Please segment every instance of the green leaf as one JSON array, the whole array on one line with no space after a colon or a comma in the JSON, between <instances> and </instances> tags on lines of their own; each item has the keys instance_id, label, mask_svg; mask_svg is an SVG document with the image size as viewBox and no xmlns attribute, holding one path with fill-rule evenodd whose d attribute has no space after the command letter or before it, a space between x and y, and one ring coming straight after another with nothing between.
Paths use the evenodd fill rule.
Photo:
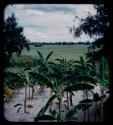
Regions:
<instances>
[{"instance_id":1,"label":"green leaf","mask_svg":"<svg viewBox=\"0 0 113 125\"><path fill-rule=\"evenodd\" d=\"M33 108L33 106L31 105L27 105L27 108Z\"/></svg>"},{"instance_id":2,"label":"green leaf","mask_svg":"<svg viewBox=\"0 0 113 125\"><path fill-rule=\"evenodd\" d=\"M93 99L95 103L96 102L100 101L100 98L98 93L94 93L93 95Z\"/></svg>"},{"instance_id":3,"label":"green leaf","mask_svg":"<svg viewBox=\"0 0 113 125\"><path fill-rule=\"evenodd\" d=\"M15 105L14 106L14 107L23 106L23 104L19 103Z\"/></svg>"},{"instance_id":4,"label":"green leaf","mask_svg":"<svg viewBox=\"0 0 113 125\"><path fill-rule=\"evenodd\" d=\"M76 77L79 83L80 82L82 81L87 82L91 82L91 83L96 85L96 81L92 76L86 75L80 75Z\"/></svg>"},{"instance_id":5,"label":"green leaf","mask_svg":"<svg viewBox=\"0 0 113 125\"><path fill-rule=\"evenodd\" d=\"M50 57L53 53L55 51L51 51L47 56L46 59L46 63Z\"/></svg>"},{"instance_id":6,"label":"green leaf","mask_svg":"<svg viewBox=\"0 0 113 125\"><path fill-rule=\"evenodd\" d=\"M30 76L34 79L37 79L40 83L44 83L47 87L51 87L51 89L53 85L51 81L45 76L39 73L31 72L29 72Z\"/></svg>"},{"instance_id":7,"label":"green leaf","mask_svg":"<svg viewBox=\"0 0 113 125\"><path fill-rule=\"evenodd\" d=\"M85 99L79 102L80 103L86 103L84 104L88 103L92 103L94 101L91 99Z\"/></svg>"},{"instance_id":8,"label":"green leaf","mask_svg":"<svg viewBox=\"0 0 113 125\"><path fill-rule=\"evenodd\" d=\"M94 86L93 85L86 83L88 84L84 83L86 84L82 83L78 83L71 85L65 88L64 91L70 92L72 91L83 90L87 90L85 89L90 90L94 88Z\"/></svg>"},{"instance_id":9,"label":"green leaf","mask_svg":"<svg viewBox=\"0 0 113 125\"><path fill-rule=\"evenodd\" d=\"M37 115L37 118L43 116L51 102L56 98L56 95L52 95L54 96L51 96L45 106L41 109Z\"/></svg>"},{"instance_id":10,"label":"green leaf","mask_svg":"<svg viewBox=\"0 0 113 125\"><path fill-rule=\"evenodd\" d=\"M49 111L53 118L54 117L57 121L61 121L60 114L54 109L52 108L51 107Z\"/></svg>"},{"instance_id":11,"label":"green leaf","mask_svg":"<svg viewBox=\"0 0 113 125\"><path fill-rule=\"evenodd\" d=\"M19 107L17 111L18 114L19 112L22 107Z\"/></svg>"},{"instance_id":12,"label":"green leaf","mask_svg":"<svg viewBox=\"0 0 113 125\"><path fill-rule=\"evenodd\" d=\"M70 109L68 113L66 114L66 118L71 117L80 110L82 110L85 106L86 108L86 104L79 104Z\"/></svg>"},{"instance_id":13,"label":"green leaf","mask_svg":"<svg viewBox=\"0 0 113 125\"><path fill-rule=\"evenodd\" d=\"M41 115L43 116L36 117L34 118L34 122L38 122L40 120L55 120L55 118L53 116L49 115Z\"/></svg>"},{"instance_id":14,"label":"green leaf","mask_svg":"<svg viewBox=\"0 0 113 125\"><path fill-rule=\"evenodd\" d=\"M43 56L37 49L37 52L41 60L43 60Z\"/></svg>"}]
</instances>

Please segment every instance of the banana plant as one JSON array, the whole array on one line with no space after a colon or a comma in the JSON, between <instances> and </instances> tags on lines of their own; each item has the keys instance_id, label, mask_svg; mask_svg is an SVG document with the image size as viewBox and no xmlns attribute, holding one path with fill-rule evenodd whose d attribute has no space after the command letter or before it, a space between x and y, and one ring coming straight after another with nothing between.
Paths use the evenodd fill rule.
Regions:
<instances>
[{"instance_id":1,"label":"banana plant","mask_svg":"<svg viewBox=\"0 0 113 125\"><path fill-rule=\"evenodd\" d=\"M37 64L38 62L38 69L39 73L41 73L45 75L47 75L49 71L50 67L50 66L52 62L50 61L49 60L52 55L54 51L51 51L45 58L40 51L37 51L38 55ZM44 84L40 86L43 92L44 92L44 87L45 89L44 85L45 86Z\"/></svg>"},{"instance_id":2,"label":"banana plant","mask_svg":"<svg viewBox=\"0 0 113 125\"><path fill-rule=\"evenodd\" d=\"M25 91L24 104L24 113L28 112L27 111L27 87L30 83L28 72L30 71L30 68L26 68L22 70L21 70L19 74L20 78L21 78L20 81L24 83Z\"/></svg>"},{"instance_id":3,"label":"banana plant","mask_svg":"<svg viewBox=\"0 0 113 125\"><path fill-rule=\"evenodd\" d=\"M103 106L104 102L103 99L104 101L104 96L106 88L108 88L108 86L109 84L107 79L105 79L105 71L106 61L104 57L101 57L101 58L98 63L99 68L98 69L96 73L95 79L97 80L98 84L99 88L100 86L101 94L101 99L100 103L101 117L102 122L103 120Z\"/></svg>"},{"instance_id":4,"label":"banana plant","mask_svg":"<svg viewBox=\"0 0 113 125\"><path fill-rule=\"evenodd\" d=\"M63 58L64 59L54 59L57 60L59 62L58 65L58 67L61 72L62 76L62 80L63 86L66 85L64 86L68 86L70 83L69 79L65 79L68 77L69 78L68 76L73 73L74 63L75 63L73 59L68 61L67 60ZM72 107L73 103L72 98L73 93L71 92L66 92L67 96L67 100L64 100L67 102L67 106L66 106L69 112L69 106L71 105Z\"/></svg>"},{"instance_id":5,"label":"banana plant","mask_svg":"<svg viewBox=\"0 0 113 125\"><path fill-rule=\"evenodd\" d=\"M80 83L85 83L83 84L90 83L94 83L95 80L93 80L94 79L93 75L95 74L93 68L91 64L84 60L84 59L81 55L80 60L74 61L76 62L75 66L76 68L74 69L78 69L79 75L77 76L80 76L76 79L80 80ZM88 121L90 121L90 114L89 109L88 109L84 111L84 120L85 122L86 111L88 116ZM89 90L86 88L87 89L83 90L83 92L85 96L86 100L88 98L88 94ZM91 78L92 76L92 79Z\"/></svg>"}]
</instances>

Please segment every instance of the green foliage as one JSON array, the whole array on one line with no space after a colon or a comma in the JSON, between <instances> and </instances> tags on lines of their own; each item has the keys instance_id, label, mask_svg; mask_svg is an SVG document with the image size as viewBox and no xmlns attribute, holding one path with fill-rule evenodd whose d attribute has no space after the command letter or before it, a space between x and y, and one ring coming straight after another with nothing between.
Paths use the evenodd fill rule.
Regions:
<instances>
[{"instance_id":1,"label":"green foliage","mask_svg":"<svg viewBox=\"0 0 113 125\"><path fill-rule=\"evenodd\" d=\"M94 86L92 85L87 83L83 84L85 83L76 83L74 84L69 86L64 89L64 91L70 92L72 91L83 90L87 90L85 89L90 90L94 88Z\"/></svg>"},{"instance_id":2,"label":"green foliage","mask_svg":"<svg viewBox=\"0 0 113 125\"><path fill-rule=\"evenodd\" d=\"M87 105L85 104L79 104L71 108L67 114L66 115L66 119L71 117L75 114L80 110L84 109Z\"/></svg>"},{"instance_id":3,"label":"green foliage","mask_svg":"<svg viewBox=\"0 0 113 125\"><path fill-rule=\"evenodd\" d=\"M17 25L19 24L17 22L14 14L12 14L12 16L7 18L4 23L4 33L5 37L3 38L5 38L4 43L4 51L5 63L5 67L9 66L10 60L12 56L13 53L16 53L16 55L20 55L23 48L26 47L29 51L29 47L28 45L29 41L27 40L23 34L23 28Z\"/></svg>"},{"instance_id":4,"label":"green foliage","mask_svg":"<svg viewBox=\"0 0 113 125\"><path fill-rule=\"evenodd\" d=\"M29 74L32 79L36 79L39 83L40 84L44 85L42 84L44 84L48 87L52 88L53 85L51 81L45 76L39 73L31 72L29 72Z\"/></svg>"},{"instance_id":5,"label":"green foliage","mask_svg":"<svg viewBox=\"0 0 113 125\"><path fill-rule=\"evenodd\" d=\"M50 97L46 104L38 113L36 117L38 119L40 117L42 117L45 113L47 109L50 104L56 97L56 95L54 95Z\"/></svg>"},{"instance_id":6,"label":"green foliage","mask_svg":"<svg viewBox=\"0 0 113 125\"><path fill-rule=\"evenodd\" d=\"M92 103L94 101L91 99L85 99L79 102L80 103L85 104L89 103Z\"/></svg>"},{"instance_id":7,"label":"green foliage","mask_svg":"<svg viewBox=\"0 0 113 125\"><path fill-rule=\"evenodd\" d=\"M50 115L45 115L41 116L34 118L34 122L38 122L40 120L54 120L56 119L52 116Z\"/></svg>"},{"instance_id":8,"label":"green foliage","mask_svg":"<svg viewBox=\"0 0 113 125\"><path fill-rule=\"evenodd\" d=\"M49 112L52 116L54 118L58 121L62 121L61 120L60 114L55 110L56 109L50 108Z\"/></svg>"}]
</instances>

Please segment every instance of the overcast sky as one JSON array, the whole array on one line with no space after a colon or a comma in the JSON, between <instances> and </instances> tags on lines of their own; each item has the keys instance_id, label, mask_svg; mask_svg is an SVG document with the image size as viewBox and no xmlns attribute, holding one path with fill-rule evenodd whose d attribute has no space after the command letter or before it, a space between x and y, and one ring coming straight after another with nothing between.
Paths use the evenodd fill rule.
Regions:
<instances>
[{"instance_id":1,"label":"overcast sky","mask_svg":"<svg viewBox=\"0 0 113 125\"><path fill-rule=\"evenodd\" d=\"M73 37L70 33L67 27L70 26L74 25L78 26L80 22L79 21L79 20L74 21L74 17L77 16L84 18L88 15L88 12L92 13L90 14L95 14L96 12L92 4L16 4L12 6L10 5L9 4L6 8L4 14L5 19L13 13L11 12L14 12L18 22L19 26L23 26L24 28L24 34L28 40L29 39L32 42L51 42L58 41L56 42L65 41L69 41L76 42L80 41L82 42L89 41L93 41L89 37L84 34L81 37L81 39L73 39Z\"/></svg>"}]
</instances>

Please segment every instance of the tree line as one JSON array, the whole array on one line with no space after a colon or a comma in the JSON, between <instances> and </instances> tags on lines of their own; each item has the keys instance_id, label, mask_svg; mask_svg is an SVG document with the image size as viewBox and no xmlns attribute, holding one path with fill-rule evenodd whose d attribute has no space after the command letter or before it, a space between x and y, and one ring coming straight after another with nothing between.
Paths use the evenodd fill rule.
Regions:
<instances>
[{"instance_id":1,"label":"tree line","mask_svg":"<svg viewBox=\"0 0 113 125\"><path fill-rule=\"evenodd\" d=\"M44 45L88 45L92 44L88 41L86 42L31 42L28 44L33 45L36 47L42 47Z\"/></svg>"}]
</instances>

